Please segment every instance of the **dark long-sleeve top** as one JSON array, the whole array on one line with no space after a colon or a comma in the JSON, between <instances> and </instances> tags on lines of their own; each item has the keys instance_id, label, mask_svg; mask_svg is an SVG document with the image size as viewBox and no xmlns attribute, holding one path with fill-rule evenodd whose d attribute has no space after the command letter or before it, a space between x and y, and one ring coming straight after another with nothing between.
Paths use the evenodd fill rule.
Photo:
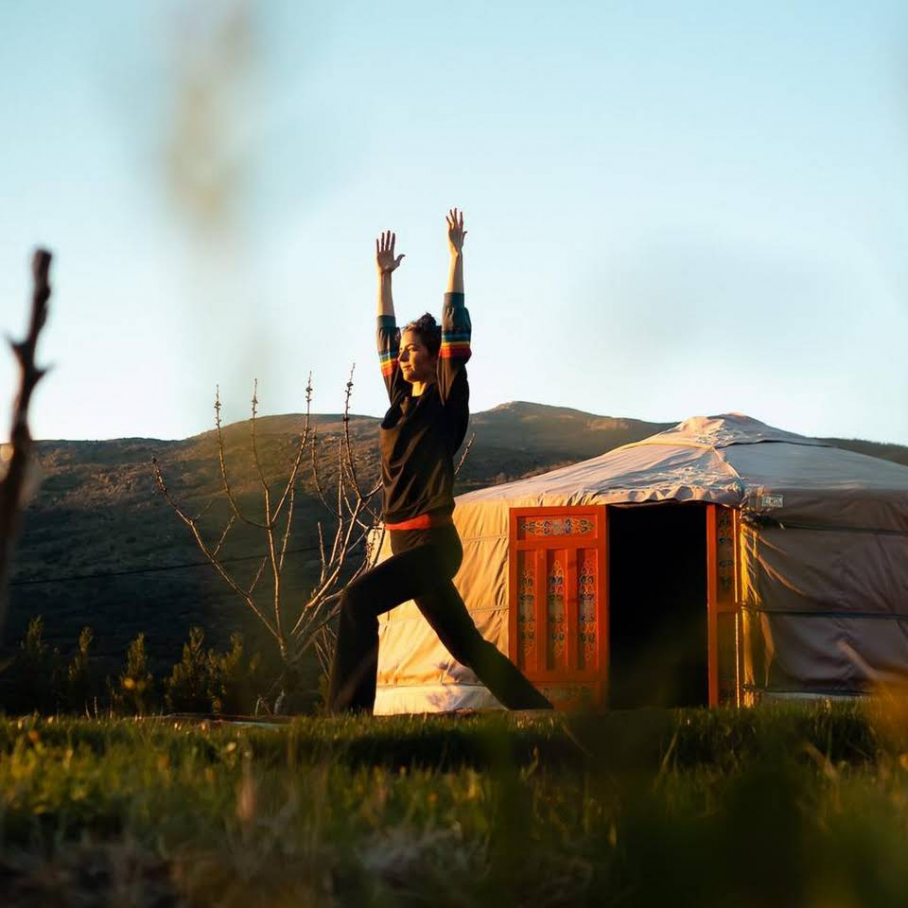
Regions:
<instances>
[{"instance_id":1,"label":"dark long-sleeve top","mask_svg":"<svg viewBox=\"0 0 908 908\"><path fill-rule=\"evenodd\" d=\"M380 440L384 518L387 523L398 523L426 514L449 514L453 511L454 455L464 440L469 420L469 389L465 365L470 357L471 322L462 293L445 293L442 317L442 330L436 382L429 385L421 395L413 397L411 384L403 379L398 361L400 333L393 316L378 316L377 340L382 372L391 405L380 425Z\"/></svg>"}]
</instances>

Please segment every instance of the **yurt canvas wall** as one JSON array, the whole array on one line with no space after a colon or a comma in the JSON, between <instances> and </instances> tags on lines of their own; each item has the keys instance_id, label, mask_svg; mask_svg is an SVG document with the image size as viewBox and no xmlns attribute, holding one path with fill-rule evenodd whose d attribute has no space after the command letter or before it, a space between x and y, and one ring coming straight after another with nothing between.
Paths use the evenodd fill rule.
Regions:
<instances>
[{"instance_id":1,"label":"yurt canvas wall","mask_svg":"<svg viewBox=\"0 0 908 908\"><path fill-rule=\"evenodd\" d=\"M674 607L660 602L667 588L650 584L685 545L688 559L703 560L704 696L706 702L749 702L762 696L849 695L867 691L872 684L908 675L908 468L850 452L771 427L737 413L714 417L695 417L649 439L543 475L460 496L453 516L464 546L464 560L455 582L481 632L525 668L535 682L563 704L591 700L605 706L619 679L608 672L617 643L609 638L611 570L624 575L622 609L640 611L639 620L668 621ZM451 660L411 601L381 618L377 713L420 712L498 705L468 669ZM644 556L624 539L628 532L659 532L663 541ZM700 550L680 535L701 532L706 534ZM640 598L634 599L633 576L640 577Z\"/></svg>"}]
</instances>

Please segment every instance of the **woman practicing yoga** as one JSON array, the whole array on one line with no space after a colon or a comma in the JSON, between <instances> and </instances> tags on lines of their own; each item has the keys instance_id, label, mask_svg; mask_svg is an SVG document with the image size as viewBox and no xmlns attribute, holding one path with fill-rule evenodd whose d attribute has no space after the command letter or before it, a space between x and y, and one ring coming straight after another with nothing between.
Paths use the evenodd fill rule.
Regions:
<instances>
[{"instance_id":1,"label":"woman practicing yoga","mask_svg":"<svg viewBox=\"0 0 908 908\"><path fill-rule=\"evenodd\" d=\"M381 367L391 404L381 424L380 438L385 528L389 531L392 556L347 586L341 601L337 644L329 686L329 707L332 712L371 711L375 700L378 644L377 616L412 598L449 652L460 663L469 667L504 706L513 709L551 709L551 704L495 646L482 639L452 581L463 557L460 540L452 520L454 471L453 458L465 436L469 418L469 390L465 365L470 357L471 321L463 299L463 213L453 208L446 217L451 262L440 330L430 313L407 325L402 334L397 330L392 297L392 274L405 256L395 256L395 234L386 231L375 244L379 283L377 336Z\"/></svg>"}]
</instances>

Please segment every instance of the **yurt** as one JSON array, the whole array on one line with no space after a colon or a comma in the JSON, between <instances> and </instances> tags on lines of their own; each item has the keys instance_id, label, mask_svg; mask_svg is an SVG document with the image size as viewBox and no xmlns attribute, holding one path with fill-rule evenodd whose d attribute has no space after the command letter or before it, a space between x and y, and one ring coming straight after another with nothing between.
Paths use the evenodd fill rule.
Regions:
<instances>
[{"instance_id":1,"label":"yurt","mask_svg":"<svg viewBox=\"0 0 908 908\"><path fill-rule=\"evenodd\" d=\"M454 517L465 551L455 582L482 634L504 652L560 707L627 708L648 705L746 705L765 698L854 696L908 678L908 467L855 453L733 413L685 420L674 428L575 465L458 497ZM469 670L455 662L435 637L412 601L381 617L376 714L411 713L500 706Z\"/></svg>"}]
</instances>

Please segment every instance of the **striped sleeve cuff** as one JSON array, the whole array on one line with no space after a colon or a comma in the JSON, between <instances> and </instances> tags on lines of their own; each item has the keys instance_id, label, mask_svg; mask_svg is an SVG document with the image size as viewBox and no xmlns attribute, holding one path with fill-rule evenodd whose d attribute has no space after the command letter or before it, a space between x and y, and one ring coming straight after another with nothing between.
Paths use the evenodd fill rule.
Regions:
<instances>
[{"instance_id":1,"label":"striped sleeve cuff","mask_svg":"<svg viewBox=\"0 0 908 908\"><path fill-rule=\"evenodd\" d=\"M377 327L377 343L381 369L383 376L390 376L398 366L399 334L397 328L395 316L378 316Z\"/></svg>"},{"instance_id":2,"label":"striped sleeve cuff","mask_svg":"<svg viewBox=\"0 0 908 908\"><path fill-rule=\"evenodd\" d=\"M464 304L464 293L446 293L444 301L440 358L465 362L471 357L471 323L469 314Z\"/></svg>"},{"instance_id":3,"label":"striped sleeve cuff","mask_svg":"<svg viewBox=\"0 0 908 908\"><path fill-rule=\"evenodd\" d=\"M380 352L380 364L382 375L387 376L391 375L398 366L398 361L397 356L389 351Z\"/></svg>"}]
</instances>

